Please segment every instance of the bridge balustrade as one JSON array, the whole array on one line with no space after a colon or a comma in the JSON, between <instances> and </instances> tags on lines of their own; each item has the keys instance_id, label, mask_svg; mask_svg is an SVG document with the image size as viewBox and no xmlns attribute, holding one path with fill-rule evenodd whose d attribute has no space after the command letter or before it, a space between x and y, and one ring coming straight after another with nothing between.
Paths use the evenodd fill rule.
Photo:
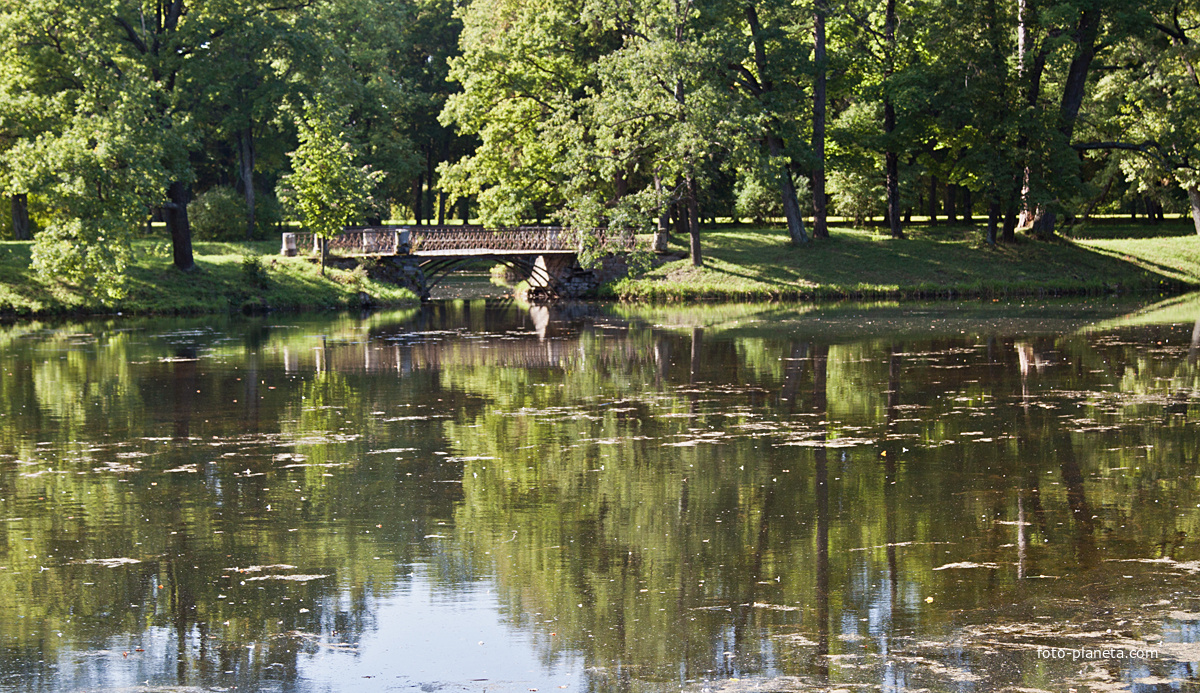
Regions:
<instances>
[{"instance_id":1,"label":"bridge balustrade","mask_svg":"<svg viewBox=\"0 0 1200 693\"><path fill-rule=\"evenodd\" d=\"M458 255L574 253L579 251L581 238L588 236L598 237L605 246L628 249L634 246L633 232L604 229L575 229L558 227L532 226L486 228L477 226L446 226L412 227L383 226L352 228L328 239L328 251L345 256L381 256L402 254L451 256ZM283 254L315 254L319 252L314 234L306 232L284 233Z\"/></svg>"}]
</instances>

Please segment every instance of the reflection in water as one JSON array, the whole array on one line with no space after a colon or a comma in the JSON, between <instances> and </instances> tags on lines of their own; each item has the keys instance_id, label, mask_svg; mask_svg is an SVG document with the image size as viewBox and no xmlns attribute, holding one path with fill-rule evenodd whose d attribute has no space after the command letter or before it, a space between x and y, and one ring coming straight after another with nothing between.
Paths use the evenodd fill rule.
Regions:
<instances>
[{"instance_id":1,"label":"reflection in water","mask_svg":"<svg viewBox=\"0 0 1200 693\"><path fill-rule=\"evenodd\" d=\"M523 308L514 304L457 301L394 314L330 319L172 320L5 328L0 340L0 690L90 690L182 686L300 691L410 688L474 690L792 690L871 687L892 691L1096 688L1174 689L1196 685L1200 506L1197 375L1193 324L1188 322L1082 330L1104 307L1079 306L1088 319L1070 322L1068 307L1038 307L1036 322L1010 321L1001 308L924 307L896 308L690 308L676 316L654 308L645 321L625 308ZM1038 647L1154 648L1160 659L1074 662L1038 658Z\"/></svg>"}]
</instances>

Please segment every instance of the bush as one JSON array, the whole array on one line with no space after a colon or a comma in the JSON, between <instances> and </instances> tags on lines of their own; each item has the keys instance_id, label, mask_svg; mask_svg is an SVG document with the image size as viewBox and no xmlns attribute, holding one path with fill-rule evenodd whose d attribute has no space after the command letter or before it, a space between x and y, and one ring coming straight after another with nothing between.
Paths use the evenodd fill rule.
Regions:
<instances>
[{"instance_id":1,"label":"bush","mask_svg":"<svg viewBox=\"0 0 1200 693\"><path fill-rule=\"evenodd\" d=\"M207 240L235 240L244 238L246 222L246 207L244 199L232 188L215 186L195 197L188 205L188 215L194 239Z\"/></svg>"},{"instance_id":2,"label":"bush","mask_svg":"<svg viewBox=\"0 0 1200 693\"><path fill-rule=\"evenodd\" d=\"M194 198L188 206L189 219L194 237L200 240L245 240L247 211L244 196L230 187L218 186L209 189ZM281 208L275 196L260 192L256 197L255 236L259 238L268 237L274 230L281 218Z\"/></svg>"},{"instance_id":3,"label":"bush","mask_svg":"<svg viewBox=\"0 0 1200 693\"><path fill-rule=\"evenodd\" d=\"M855 227L862 227L867 217L882 215L885 207L885 190L878 177L865 175L855 171L836 170L830 173L828 183L835 209L841 216L853 218Z\"/></svg>"},{"instance_id":4,"label":"bush","mask_svg":"<svg viewBox=\"0 0 1200 693\"><path fill-rule=\"evenodd\" d=\"M758 178L744 178L739 182L737 190L736 211L738 218L751 218L755 224L761 224L766 220L783 216L782 199L777 186L773 190Z\"/></svg>"},{"instance_id":5,"label":"bush","mask_svg":"<svg viewBox=\"0 0 1200 693\"><path fill-rule=\"evenodd\" d=\"M247 255L242 257L241 268L243 279L247 284L255 288L265 288L267 284L267 274L266 269L263 265L260 256L254 255Z\"/></svg>"}]
</instances>

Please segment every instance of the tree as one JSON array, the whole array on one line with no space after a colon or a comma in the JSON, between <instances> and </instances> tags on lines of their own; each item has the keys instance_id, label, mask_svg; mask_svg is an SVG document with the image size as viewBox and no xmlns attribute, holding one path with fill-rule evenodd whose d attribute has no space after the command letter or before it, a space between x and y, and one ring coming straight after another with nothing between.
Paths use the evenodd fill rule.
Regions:
<instances>
[{"instance_id":1,"label":"tree","mask_svg":"<svg viewBox=\"0 0 1200 693\"><path fill-rule=\"evenodd\" d=\"M1101 57L1108 63L1114 49L1154 26L1152 11L1176 4L1167 0L1130 3L1119 0L1060 0L1042 3L1020 0L1018 18L1018 67L1034 132L1022 134L1019 148L1027 159L1022 195L1024 204L1021 222L1040 238L1053 237L1063 199L1082 188L1080 160L1073 142L1090 84L1095 84L1093 67Z\"/></svg>"},{"instance_id":2,"label":"tree","mask_svg":"<svg viewBox=\"0 0 1200 693\"><path fill-rule=\"evenodd\" d=\"M84 86L75 74L77 66L70 65L70 55L65 51L72 22L69 16L55 18L52 5L27 4L21 5L13 3L0 6L0 152L6 152L0 159L0 187L10 198L12 232L15 240L30 240L32 236L29 215L29 193L14 159L7 153L22 142L60 126L72 98ZM60 35L56 46L51 38Z\"/></svg>"},{"instance_id":3,"label":"tree","mask_svg":"<svg viewBox=\"0 0 1200 693\"><path fill-rule=\"evenodd\" d=\"M813 106L812 111L813 123L811 141L813 161L812 181L811 185L813 197L814 215L814 225L813 236L817 238L828 238L826 192L826 137L828 102L827 88L828 83L827 20L829 12L828 0L814 0L814 46L813 57L814 67Z\"/></svg>"},{"instance_id":4,"label":"tree","mask_svg":"<svg viewBox=\"0 0 1200 693\"><path fill-rule=\"evenodd\" d=\"M645 165L664 179L676 181L674 200L689 232L689 258L695 267L704 264L700 238L700 189L714 154L727 149L734 135L727 126L741 122L739 110L731 103L720 70L722 53L714 44L706 22L714 18L687 0L651 0L633 7L616 25L622 45L597 62L597 72L601 87L591 101L591 119L595 132L595 143L588 148L595 152L644 152L649 160ZM635 158L626 159L612 175L627 184L638 162Z\"/></svg>"},{"instance_id":5,"label":"tree","mask_svg":"<svg viewBox=\"0 0 1200 693\"><path fill-rule=\"evenodd\" d=\"M38 190L50 213L46 227L35 237L32 257L33 267L42 277L63 279L95 287L97 294L114 299L124 295L125 271L131 256L130 241L150 201L162 194L163 171L157 166L156 143L148 133L153 131L153 114L138 93L111 95L113 101L100 113L77 116L63 132L44 135L15 149L11 156L22 166L25 185Z\"/></svg>"},{"instance_id":6,"label":"tree","mask_svg":"<svg viewBox=\"0 0 1200 693\"><path fill-rule=\"evenodd\" d=\"M458 10L462 22L461 55L450 60L450 77L461 85L461 91L448 97L440 122L478 139L479 145L473 152L440 168L441 184L453 200L476 197L484 225L515 225L563 205L564 182L576 172L568 171L571 143L581 136L581 117L588 88L595 88L590 68L599 54L596 22L579 20L585 11L581 0L508 1L504 0L476 0Z\"/></svg>"},{"instance_id":7,"label":"tree","mask_svg":"<svg viewBox=\"0 0 1200 693\"><path fill-rule=\"evenodd\" d=\"M851 149L866 147L881 155L885 215L893 238L904 238L900 217L902 195L900 162L905 155L927 143L927 133L923 126L934 96L928 93L930 66L926 64L937 59L923 42L930 39L928 28L935 10L925 2L907 2L900 4L895 0L886 0L880 7L878 3L848 3L844 8L847 39L842 50L866 68L849 75L855 85L851 90L851 108L868 108L867 103L879 105L869 109L876 113L878 135L854 142L856 135L849 131L830 133L843 157ZM841 171L833 177L842 181L857 180L853 174L863 170L856 166L856 172ZM858 127L861 121L842 112L838 121ZM868 190L874 188L859 179L854 189ZM835 190L832 194L846 198L845 194Z\"/></svg>"},{"instance_id":8,"label":"tree","mask_svg":"<svg viewBox=\"0 0 1200 693\"><path fill-rule=\"evenodd\" d=\"M1176 3L1167 16L1154 22L1155 27L1125 42L1114 50L1114 61L1126 69L1111 71L1100 79L1095 100L1107 116L1099 121L1107 125L1093 131L1105 137L1100 141L1077 143L1076 149L1083 151L1108 149L1121 153L1120 164L1127 177L1143 191L1159 187L1166 181L1173 182L1186 192L1196 232L1200 234L1200 79L1197 70L1200 60L1200 10L1195 3Z\"/></svg>"},{"instance_id":9,"label":"tree","mask_svg":"<svg viewBox=\"0 0 1200 693\"><path fill-rule=\"evenodd\" d=\"M280 198L300 216L305 227L318 239L321 246L321 273L324 277L328 239L338 234L346 227L362 219L371 201L371 193L382 175L366 166L356 165L354 153L342 134L345 129L345 114L332 106L327 97L318 96L316 100L306 103L303 117L297 120L300 144L290 156L294 170L281 180Z\"/></svg>"},{"instance_id":10,"label":"tree","mask_svg":"<svg viewBox=\"0 0 1200 693\"><path fill-rule=\"evenodd\" d=\"M799 245L809 242L796 190L794 172L803 153L798 151L800 138L794 131L802 119L796 109L805 103L799 81L808 66L802 59L806 37L795 29L792 4L762 0L758 2L732 2L731 19L743 22L750 39L748 47L741 32L720 32L731 43L726 45L731 85L744 96L749 114L758 128L777 181L782 208L792 244ZM823 29L824 9L819 7L816 13L821 34L818 38L818 61L824 61ZM814 114L814 150L818 150L817 118ZM814 103L814 112L820 109L822 119L824 105ZM743 137L755 138L751 128ZM823 159L823 139L819 155ZM818 236L819 224L813 232ZM824 79L821 71L817 80Z\"/></svg>"},{"instance_id":11,"label":"tree","mask_svg":"<svg viewBox=\"0 0 1200 693\"><path fill-rule=\"evenodd\" d=\"M216 184L227 185L228 172L231 167L244 201L246 239L251 240L259 224L260 210L255 174L262 166L260 151L265 143L276 164L282 164L281 129L289 127L290 123L276 121L275 115L284 101L304 88L294 73L308 68L292 46L312 42L314 29L306 24L297 28L286 13L247 13L229 26L218 41L210 42L204 51L205 68L186 72L183 88L194 101L180 105L191 112L198 136L195 146L205 154L194 163L195 184L201 191Z\"/></svg>"},{"instance_id":12,"label":"tree","mask_svg":"<svg viewBox=\"0 0 1200 693\"><path fill-rule=\"evenodd\" d=\"M8 64L3 72L6 93L20 92L20 99L4 104L5 120L22 125L6 157L9 193L21 197L35 191L47 210L47 227L35 238L33 265L38 274L93 286L99 295L116 299L123 294L124 271L130 256L129 240L151 201L163 193L162 144L154 135L159 125L152 104L156 87L118 56L110 56L104 32L97 29L97 7L90 3L49 2L40 4L7 6L2 16Z\"/></svg>"},{"instance_id":13,"label":"tree","mask_svg":"<svg viewBox=\"0 0 1200 693\"><path fill-rule=\"evenodd\" d=\"M228 53L228 43L246 39L236 29L251 25L268 16L282 17L302 10L310 4L304 0L213 0L198 3L194 0L113 0L110 7L96 7L97 26L111 39L110 50L136 66L155 86L153 106L157 114L158 138L163 144L163 168L167 175L166 198L161 204L162 216L172 240L174 265L185 272L194 267L187 207L196 173L191 158L198 148L195 116L204 94L203 85L226 78L227 63L213 57Z\"/></svg>"}]
</instances>

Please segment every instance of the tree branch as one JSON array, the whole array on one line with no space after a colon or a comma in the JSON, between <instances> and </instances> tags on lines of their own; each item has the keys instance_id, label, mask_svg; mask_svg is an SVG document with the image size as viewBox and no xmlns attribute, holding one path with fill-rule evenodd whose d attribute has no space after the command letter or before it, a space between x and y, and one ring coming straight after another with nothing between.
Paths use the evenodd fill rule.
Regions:
<instances>
[{"instance_id":1,"label":"tree branch","mask_svg":"<svg viewBox=\"0 0 1200 693\"><path fill-rule=\"evenodd\" d=\"M738 84L748 91L753 96L758 97L764 92L764 88L750 71L743 65L736 63L731 63L727 66L735 73L734 83Z\"/></svg>"},{"instance_id":2,"label":"tree branch","mask_svg":"<svg viewBox=\"0 0 1200 693\"><path fill-rule=\"evenodd\" d=\"M1147 154L1151 149L1160 148L1157 142L1151 141L1147 141L1141 144L1115 141L1101 141L1097 142L1089 142L1073 144L1072 148L1078 151L1107 150L1124 150L1139 151Z\"/></svg>"},{"instance_id":3,"label":"tree branch","mask_svg":"<svg viewBox=\"0 0 1200 693\"><path fill-rule=\"evenodd\" d=\"M137 51L142 54L146 54L148 50L146 43L138 36L135 30L126 20L119 16L114 17L116 22L124 31L128 42L132 44Z\"/></svg>"}]
</instances>

